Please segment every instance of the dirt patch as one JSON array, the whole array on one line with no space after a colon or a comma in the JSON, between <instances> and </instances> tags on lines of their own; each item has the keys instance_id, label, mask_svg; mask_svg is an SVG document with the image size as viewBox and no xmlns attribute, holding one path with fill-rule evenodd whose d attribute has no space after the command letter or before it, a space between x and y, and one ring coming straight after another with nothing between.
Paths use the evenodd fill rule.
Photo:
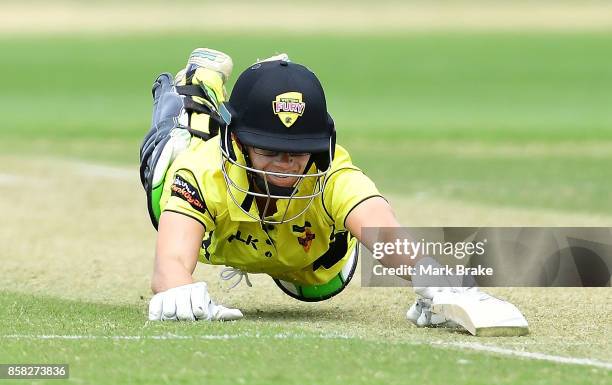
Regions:
<instances>
[{"instance_id":1,"label":"dirt patch","mask_svg":"<svg viewBox=\"0 0 612 385\"><path fill-rule=\"evenodd\" d=\"M1 157L2 164L9 170L20 170L19 174L4 175L0 184L0 209L5 224L0 230L0 242L3 246L0 255L0 272L11 280L0 280L0 288L9 289L20 288L27 292L43 292L64 297L106 302L136 302L140 296L149 297L149 280L152 267L155 232L149 222L145 206L145 199L136 168L103 166L88 163L38 159L25 160L18 157ZM611 226L611 217L556 212L551 210L517 209L444 201L427 197L406 197L390 195L390 199L401 222L410 226ZM207 279L216 282L218 269L207 267L203 269Z\"/></svg>"},{"instance_id":2,"label":"dirt patch","mask_svg":"<svg viewBox=\"0 0 612 385\"><path fill-rule=\"evenodd\" d=\"M154 254L155 231L149 222L145 204L145 199L136 168L104 166L89 163L3 156L0 161L9 170L15 170L15 174L5 175L4 183L0 183L0 209L5 224L0 229L0 261L0 274L11 279L0 280L0 289L45 293L61 297L113 303L136 303L150 295L149 282ZM430 197L408 197L390 195L390 199L401 222L409 226L611 226L611 217L566 213L553 211L497 207L434 199ZM209 281L216 283L219 269L201 266L197 271ZM276 291L269 277L256 277L264 288ZM225 297L221 285L212 284Z\"/></svg>"},{"instance_id":3,"label":"dirt patch","mask_svg":"<svg viewBox=\"0 0 612 385\"><path fill-rule=\"evenodd\" d=\"M154 232L147 220L146 210L136 168L128 169L97 166L81 163L13 158L3 158L7 169L17 171L19 177L9 184L0 184L3 224L0 231L2 275L11 279L3 279L0 288L42 293L70 298L89 298L94 301L134 302L141 295L149 295L148 283L153 257Z\"/></svg>"},{"instance_id":4,"label":"dirt patch","mask_svg":"<svg viewBox=\"0 0 612 385\"><path fill-rule=\"evenodd\" d=\"M143 195L136 168L114 167L44 159L26 159L2 156L0 161L9 170L19 170L17 174L11 174L10 183L0 183L0 210L4 224L0 228L0 289L95 302L135 304L145 309L150 295L149 282L153 258L155 232L148 221ZM338 333L394 342L411 341L474 341L471 336L442 329L417 329L405 320L404 313L415 296L410 289L384 288L360 288L359 272L345 292L332 300L317 304L300 303L283 294L266 275L251 275L252 289L243 284L230 291L217 279L220 267L198 266L195 278L208 281L213 297L221 303L242 308L248 320L299 328L307 328L320 333ZM490 291L517 304L530 322L532 335L518 339L479 338L477 342L547 353L612 360L609 341L612 323L604 321L612 318L612 294L608 288L553 288L549 289L499 288ZM406 225L552 225L610 225L610 218L541 211L505 209L448 202L390 197L401 219Z\"/></svg>"},{"instance_id":5,"label":"dirt patch","mask_svg":"<svg viewBox=\"0 0 612 385\"><path fill-rule=\"evenodd\" d=\"M310 33L395 33L403 31L472 30L522 31L531 30L612 30L612 4L604 2L486 2L345 2L325 4L319 3L283 2L281 7L278 2L230 2L165 4L161 3L95 3L84 4L75 2L29 3L3 2L0 6L0 33L5 35L31 33L65 33L78 32L111 34L134 32L167 31L214 31L239 32L268 31ZM190 21L186 18L187 14L203 16L195 17Z\"/></svg>"}]
</instances>

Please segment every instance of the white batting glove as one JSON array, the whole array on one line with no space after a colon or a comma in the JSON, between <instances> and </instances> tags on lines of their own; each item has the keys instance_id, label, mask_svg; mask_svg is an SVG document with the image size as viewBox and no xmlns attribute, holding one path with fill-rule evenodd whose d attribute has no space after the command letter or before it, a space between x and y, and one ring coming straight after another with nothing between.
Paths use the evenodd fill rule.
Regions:
<instances>
[{"instance_id":1,"label":"white batting glove","mask_svg":"<svg viewBox=\"0 0 612 385\"><path fill-rule=\"evenodd\" d=\"M432 313L431 308L433 297L439 292L450 290L463 289L461 288L423 287L415 287L414 290L417 295L417 298L412 306L408 310L406 314L407 319L414 323L417 327L459 327L456 323L439 314Z\"/></svg>"},{"instance_id":2,"label":"white batting glove","mask_svg":"<svg viewBox=\"0 0 612 385\"><path fill-rule=\"evenodd\" d=\"M432 313L431 308L433 300L435 295L441 292L456 292L466 290L462 287L463 281L463 277L449 275L431 276L414 275L412 279L414 290L417 295L415 302L407 312L406 317L418 327L436 326L443 327L458 327L456 323L439 314ZM418 271L423 266L432 266L438 268L442 267L433 257L423 257L417 263L415 267ZM441 285L441 287L434 287L430 285Z\"/></svg>"},{"instance_id":3,"label":"white batting glove","mask_svg":"<svg viewBox=\"0 0 612 385\"><path fill-rule=\"evenodd\" d=\"M225 321L241 319L243 315L239 309L233 309L227 308L221 305L216 305L211 299L208 292L206 283L201 282L185 285L174 288L155 294L150 301L149 306L149 320L159 320L163 321L172 320L187 321L204 320Z\"/></svg>"}]
</instances>

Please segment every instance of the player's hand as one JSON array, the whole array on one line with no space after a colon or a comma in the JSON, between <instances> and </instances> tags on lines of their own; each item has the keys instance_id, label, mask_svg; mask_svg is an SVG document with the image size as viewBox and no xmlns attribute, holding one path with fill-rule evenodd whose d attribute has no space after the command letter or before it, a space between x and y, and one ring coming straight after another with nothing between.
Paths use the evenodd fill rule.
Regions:
<instances>
[{"instance_id":1,"label":"player's hand","mask_svg":"<svg viewBox=\"0 0 612 385\"><path fill-rule=\"evenodd\" d=\"M155 294L150 301L149 308L149 320L175 320L184 321L207 320L223 321L236 320L243 317L242 312L238 309L231 309L214 303L211 299L208 292L206 283L199 282L174 288Z\"/></svg>"},{"instance_id":2,"label":"player's hand","mask_svg":"<svg viewBox=\"0 0 612 385\"><path fill-rule=\"evenodd\" d=\"M521 336L529 333L528 323L525 317L515 305L490 295L481 291L476 287L414 287L417 294L417 303L407 312L407 317L418 326L461 326L473 335L494 336Z\"/></svg>"},{"instance_id":3,"label":"player's hand","mask_svg":"<svg viewBox=\"0 0 612 385\"><path fill-rule=\"evenodd\" d=\"M432 304L436 304L436 298L441 299L443 296L446 300L454 298L459 300L463 297L470 297L479 301L491 299L496 299L483 292L476 287L413 287L417 297L414 303L407 312L406 317L418 327L450 327L448 328L461 327L458 323L448 319L443 315L432 312Z\"/></svg>"},{"instance_id":4,"label":"player's hand","mask_svg":"<svg viewBox=\"0 0 612 385\"><path fill-rule=\"evenodd\" d=\"M442 315L433 313L431 308L435 295L442 292L461 291L466 290L459 286L467 285L472 285L471 281L465 281L464 277L449 275L441 275L432 276L424 275L413 275L412 280L417 297L414 303L407 312L406 317L418 327L436 326L443 327L454 327L459 326L454 322L449 320ZM417 263L416 268L419 272L422 266L430 266L441 269L441 265L432 257L423 257Z\"/></svg>"},{"instance_id":5,"label":"player's hand","mask_svg":"<svg viewBox=\"0 0 612 385\"><path fill-rule=\"evenodd\" d=\"M418 327L455 327L459 326L455 322L448 320L443 316L438 314L432 313L431 308L432 302L435 295L440 292L451 290L458 288L424 287L416 287L414 288L417 298L412 306L407 310L406 317Z\"/></svg>"}]
</instances>

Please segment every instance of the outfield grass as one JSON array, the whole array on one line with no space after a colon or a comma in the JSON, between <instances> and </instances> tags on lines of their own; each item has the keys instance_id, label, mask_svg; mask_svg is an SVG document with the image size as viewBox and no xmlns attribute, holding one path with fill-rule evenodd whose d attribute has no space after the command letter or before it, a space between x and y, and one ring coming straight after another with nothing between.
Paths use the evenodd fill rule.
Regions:
<instances>
[{"instance_id":1,"label":"outfield grass","mask_svg":"<svg viewBox=\"0 0 612 385\"><path fill-rule=\"evenodd\" d=\"M327 90L330 108L336 119L339 131L345 140L354 135L388 139L455 139L547 141L612 139L612 115L608 107L611 101L612 70L608 64L612 44L608 34L562 34L540 35L501 34L484 35L439 33L396 36L368 36L346 37L323 36L219 35L204 36L184 35L145 36L21 38L0 40L0 47L5 54L0 67L5 75L1 95L4 120L3 136L37 135L57 139L114 137L139 140L150 116L150 86L156 75L163 71L177 72L194 46L220 47L234 58L237 73L259 57L286 50L296 61L305 63L318 74Z\"/></svg>"},{"instance_id":2,"label":"outfield grass","mask_svg":"<svg viewBox=\"0 0 612 385\"><path fill-rule=\"evenodd\" d=\"M0 164L0 209L7 224L0 227L0 310L0 362L70 362L72 383L169 383L385 383L453 384L526 383L601 384L610 382L610 371L598 368L519 359L434 346L439 341L474 341L463 333L414 328L402 317L413 296L405 290L358 289L358 281L337 299L313 306L297 303L278 292L268 280L254 278L255 288L235 288L230 294L218 288L211 269L198 268L196 276L209 282L216 300L245 310L245 321L219 324L147 323L145 314L155 235L148 222L136 169L139 143L150 122L150 85L160 71L177 71L195 46L209 46L227 51L234 59L237 73L259 57L283 51L312 68L321 77L338 130L340 143L349 148L354 159L400 207L399 217L411 224L428 225L516 225L605 225L612 212L608 191L612 188L612 68L609 64L612 41L610 34L451 34L439 32L384 36L349 36L268 34L15 37L0 39L2 85L0 89ZM505 289L498 294L519 306L531 323L532 336L513 339L477 339L480 343L571 357L590 357L610 363L611 291ZM85 339L40 339L41 335L77 335Z\"/></svg>"},{"instance_id":3,"label":"outfield grass","mask_svg":"<svg viewBox=\"0 0 612 385\"><path fill-rule=\"evenodd\" d=\"M322 334L298 327L283 327L281 323L262 322L256 319L224 323L144 323L145 314L142 307L101 305L29 296L8 292L0 292L0 306L6 313L0 320L0 328L7 337L1 339L0 362L47 362L70 363L70 383L117 383L148 384L156 377L156 383L215 384L398 384L414 383L425 384L549 384L554 383L575 384L605 384L610 380L609 372L592 368L510 358L434 347L405 340L364 339L345 334ZM53 336L72 336L72 339L58 339ZM59 383L56 379L36 383Z\"/></svg>"},{"instance_id":4,"label":"outfield grass","mask_svg":"<svg viewBox=\"0 0 612 385\"><path fill-rule=\"evenodd\" d=\"M104 162L136 164L139 143L150 122L150 86L157 73L180 69L192 47L208 45L223 49L233 56L237 73L256 58L287 50L295 60L306 63L318 74L327 90L329 106L338 126L339 141L350 149L356 162L387 192L411 196L420 195L484 203L499 206L530 207L612 214L612 201L606 198L611 187L612 133L612 67L608 65L612 42L608 34L494 34L486 35L437 33L396 36L274 36L270 34L196 36L192 35L146 36L22 38L0 40L0 50L5 53L0 68L5 77L0 93L3 123L0 133L0 149L6 153L44 154L82 158ZM466 155L459 150L466 146L478 146L482 151ZM525 146L536 143L542 151L526 154ZM510 144L515 151L501 154L495 149ZM592 156L593 146L605 143L608 147ZM556 149L560 147L575 147L571 155ZM445 150L432 150L441 142Z\"/></svg>"}]
</instances>

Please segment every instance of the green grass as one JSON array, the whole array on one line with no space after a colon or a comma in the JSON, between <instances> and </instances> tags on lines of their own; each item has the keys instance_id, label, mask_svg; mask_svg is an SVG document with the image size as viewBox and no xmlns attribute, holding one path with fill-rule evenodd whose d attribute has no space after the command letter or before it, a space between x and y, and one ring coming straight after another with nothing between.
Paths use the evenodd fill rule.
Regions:
<instances>
[{"instance_id":1,"label":"green grass","mask_svg":"<svg viewBox=\"0 0 612 385\"><path fill-rule=\"evenodd\" d=\"M287 50L296 61L304 62L318 74L326 88L330 110L336 120L340 142L352 150L353 157L385 191L407 194L424 192L433 196L495 204L612 213L612 203L605 199L612 180L609 166L612 154L596 159L583 159L589 148L573 156L549 156L523 157L519 151L514 157L499 157L495 152L496 145L538 143L553 149L556 144L612 142L612 65L612 40L607 34L488 34L410 34L394 36L300 36L238 33L231 35L196 35L24 38L0 40L0 50L4 53L0 68L4 76L0 97L3 121L0 131L0 151L11 153L47 154L116 163L137 163L137 147L150 122L150 86L157 73L180 69L192 47L209 45L224 50L234 57L236 75L256 58ZM451 143L480 143L488 154L468 158L451 153L428 154L428 147L440 141ZM375 139L377 147L362 145Z\"/></svg>"},{"instance_id":2,"label":"green grass","mask_svg":"<svg viewBox=\"0 0 612 385\"><path fill-rule=\"evenodd\" d=\"M37 297L9 292L0 292L0 304L5 314L0 319L1 340L0 363L69 363L71 383L120 383L149 384L154 377L158 383L273 384L403 384L408 383L435 384L447 383L460 384L603 384L610 379L607 370L594 372L592 368L538 361L531 361L485 354L432 347L411 342L409 332L405 340L371 340L349 336L322 335L294 325L284 326L282 322L261 321L253 314L247 314L244 321L224 323L146 323L143 307L104 305ZM94 336L90 339L71 340L29 338L38 335ZM119 339L112 336L140 336L133 340ZM22 338L2 338L9 335L22 335ZM56 379L47 383L59 383ZM163 336L169 339L155 339Z\"/></svg>"},{"instance_id":3,"label":"green grass","mask_svg":"<svg viewBox=\"0 0 612 385\"><path fill-rule=\"evenodd\" d=\"M612 214L612 201L608 199L612 180L612 153L595 156L590 155L592 148L586 145L580 151L580 144L576 144L577 150L573 153L564 153L563 147L544 144L535 154L523 150L521 145L506 146L487 143L469 143L458 141L443 146L443 150L436 150L435 144L429 145L417 142L404 142L374 146L370 143L354 143L352 148L361 164L365 165L369 175L374 175L381 190L400 193L406 196L437 197L454 200L475 202L496 206L507 206L529 208L544 208L570 212L586 212L594 214ZM460 150L464 144L476 149L475 153L465 153ZM510 154L505 154L500 150L510 148ZM391 161L382 161L389 158L392 153ZM395 175L389 173L391 167Z\"/></svg>"},{"instance_id":4,"label":"green grass","mask_svg":"<svg viewBox=\"0 0 612 385\"><path fill-rule=\"evenodd\" d=\"M139 142L150 124L151 102L150 87L158 72L179 70L194 47L209 46L224 50L234 57L236 75L257 58L284 51L317 72L326 89L329 107L337 125L339 140L385 193L510 206L611 215L612 153L612 40L610 34L410 34L391 36L346 36L237 33L226 35L151 35L102 37L98 36L0 38L2 85L0 89L0 152L28 157L49 156L136 166ZM0 291L0 363L70 362L72 383L156 383L367 384L491 384L609 383L609 371L520 359L428 346L435 339L464 340L468 336L446 334L438 330L418 331L388 316L389 309L368 291L368 302L355 291L353 301L362 301L337 316L328 304L293 312L281 307L244 300L246 319L235 323L146 323L146 301L128 306L71 301ZM573 306L577 319L562 319L562 331L545 306L554 293L535 294L522 302L533 322L533 339L520 339L518 347L555 353L566 332L573 344L585 330L585 325L576 326L586 308ZM606 307L606 298L588 298L586 307L594 307L588 318L587 338L597 335L601 302ZM82 335L96 338L81 340L1 338L12 335ZM583 344L560 349L561 354L586 356ZM362 327L350 338L340 338L347 324ZM109 247L92 243L93 256ZM206 339L201 336L228 334L229 339ZM390 299L405 308L404 298L397 294ZM120 340L111 336L142 336L134 340ZM172 334L186 339L155 339ZM57 238L70 239L58 228ZM66 277L77 273L68 265ZM56 247L36 244L32 248Z\"/></svg>"},{"instance_id":5,"label":"green grass","mask_svg":"<svg viewBox=\"0 0 612 385\"><path fill-rule=\"evenodd\" d=\"M360 37L237 35L197 36L190 35L156 36L22 38L0 41L0 47L5 54L0 67L5 75L0 95L5 123L2 136L38 135L53 138L91 137L140 138L150 115L150 86L158 72L179 70L193 47L207 45L221 48L234 57L237 74L256 58L287 50L296 61L305 63L319 75L327 90L330 108L336 119L341 137L345 139L353 135L391 139L428 139L547 140L612 139L612 115L608 107L611 101L612 70L609 65L612 42L606 34L560 35L446 34Z\"/></svg>"},{"instance_id":6,"label":"green grass","mask_svg":"<svg viewBox=\"0 0 612 385\"><path fill-rule=\"evenodd\" d=\"M139 142L150 124L151 102L150 87L156 75L163 71L177 72L195 46L208 46L227 51L235 60L235 76L256 59L284 51L316 72L326 89L329 108L337 124L339 140L385 193L520 207L612 215L612 150L612 43L611 34L473 34L419 33L389 36L341 36L235 32L228 35L138 35L0 38L2 84L0 88L0 152L28 157L49 156L136 166ZM356 291L352 300L366 303L331 311L331 304L293 312L281 307L244 300L246 319L235 323L146 323L146 299L130 306L81 302L0 291L0 358L1 363L69 362L73 383L155 383L368 384L505 384L602 384L610 382L610 371L433 347L427 343L439 339L463 341L468 337L435 330L419 331L390 317L385 304L367 302ZM556 344L566 333L574 344L586 326L565 318L562 331L545 306L553 292L523 302L533 326L533 339L512 340L523 348L571 355L586 356L583 345L570 345L563 350ZM587 305L596 308L588 318L587 337L599 336L597 315L609 300L589 297ZM84 335L93 339L73 340L1 337L13 335ZM357 324L362 328L342 339L344 327ZM393 298L403 310L407 304L398 293ZM115 339L111 336L142 336L134 340ZM93 255L108 247L94 244ZM155 339L160 336L181 336L185 339ZM227 335L229 339L209 339L202 337ZM571 309L581 316L585 306ZM368 311L382 314L375 321ZM76 273L68 266L66 276ZM57 236L68 238L59 228Z\"/></svg>"}]
</instances>

